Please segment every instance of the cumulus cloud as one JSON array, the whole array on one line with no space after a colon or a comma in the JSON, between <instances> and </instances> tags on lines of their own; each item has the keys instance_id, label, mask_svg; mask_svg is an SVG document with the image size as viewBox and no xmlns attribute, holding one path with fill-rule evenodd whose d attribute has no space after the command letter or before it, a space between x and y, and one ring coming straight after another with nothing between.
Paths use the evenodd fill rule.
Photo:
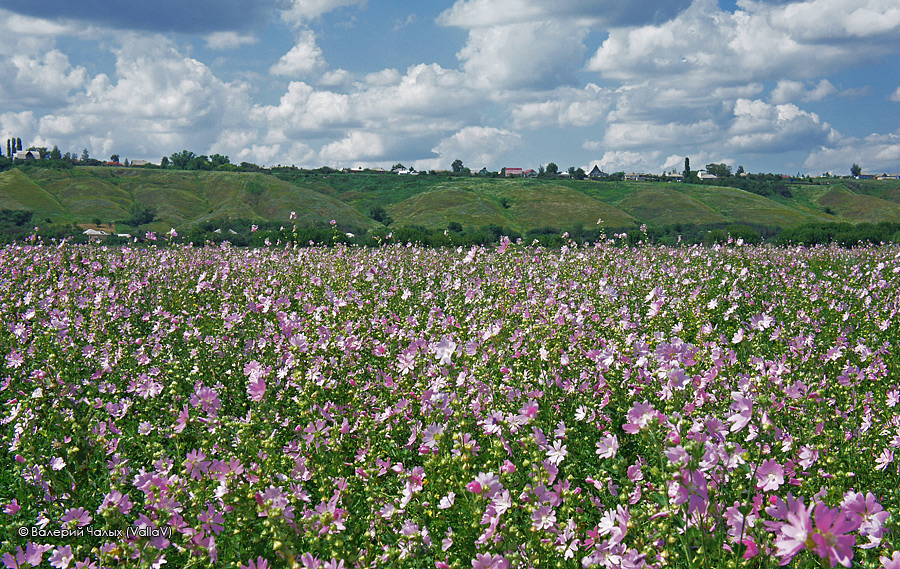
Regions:
<instances>
[{"instance_id":1,"label":"cumulus cloud","mask_svg":"<svg viewBox=\"0 0 900 569\"><path fill-rule=\"evenodd\" d=\"M900 162L900 132L887 134L872 134L863 138L849 137L840 139L836 144L820 147L810 153L804 164L804 168L808 171L818 173L830 172L840 174L849 174L850 166L854 163L859 163L865 172L884 172L893 173L898 171Z\"/></svg>"},{"instance_id":2,"label":"cumulus cloud","mask_svg":"<svg viewBox=\"0 0 900 569\"><path fill-rule=\"evenodd\" d=\"M889 100L895 102L900 102L900 87L899 87L889 96Z\"/></svg>"},{"instance_id":3,"label":"cumulus cloud","mask_svg":"<svg viewBox=\"0 0 900 569\"><path fill-rule=\"evenodd\" d=\"M606 117L614 98L613 94L595 84L591 83L582 89L567 87L561 87L552 91L549 98L536 102L526 102L513 105L512 110L513 122L517 128L538 128L556 125L562 127L585 126L596 124Z\"/></svg>"},{"instance_id":4,"label":"cumulus cloud","mask_svg":"<svg viewBox=\"0 0 900 569\"><path fill-rule=\"evenodd\" d=\"M324 145L319 154L324 164L343 166L352 165L359 161L363 161L384 158L385 147L381 137L378 133L359 131L352 131L343 139Z\"/></svg>"},{"instance_id":5,"label":"cumulus cloud","mask_svg":"<svg viewBox=\"0 0 900 569\"><path fill-rule=\"evenodd\" d=\"M893 23L897 3L884 0L848 2L844 0L809 0L780 6L759 2L739 2L742 9L732 13L721 9L716 0L695 0L691 6L672 20L658 25L614 29L589 61L588 69L599 72L605 77L627 82L635 82L650 77L691 82L703 89L718 86L787 77L805 78L848 67L888 51L898 41L888 35L900 29L900 23ZM865 38L885 37L885 42L859 42L856 28L847 26L846 20L852 20L861 10L884 17L882 24L868 31ZM823 42L816 34L822 20L817 10L826 11L830 21L843 23L829 27L833 41ZM809 17L798 17L801 12Z\"/></svg>"},{"instance_id":6,"label":"cumulus cloud","mask_svg":"<svg viewBox=\"0 0 900 569\"><path fill-rule=\"evenodd\" d=\"M494 163L500 156L520 146L522 138L518 133L492 127L469 126L462 129L451 136L441 141L432 151L441 156L440 162L446 167L455 159L460 159L472 168L479 169L483 166Z\"/></svg>"},{"instance_id":7,"label":"cumulus cloud","mask_svg":"<svg viewBox=\"0 0 900 569\"><path fill-rule=\"evenodd\" d=\"M739 99L734 106L734 120L729 128L727 143L732 148L747 152L764 151L769 152L788 151L800 148L809 148L834 142L839 136L828 123L823 122L817 114L804 111L795 105L791 104L774 105L758 100Z\"/></svg>"},{"instance_id":8,"label":"cumulus cloud","mask_svg":"<svg viewBox=\"0 0 900 569\"><path fill-rule=\"evenodd\" d=\"M583 41L589 30L588 26L560 25L558 21L547 20L476 28L470 30L467 42L457 55L472 84L486 89L549 88L574 81L575 72L580 68L585 48Z\"/></svg>"},{"instance_id":9,"label":"cumulus cloud","mask_svg":"<svg viewBox=\"0 0 900 569\"><path fill-rule=\"evenodd\" d=\"M270 142L284 142L297 137L323 135L322 130L335 132L338 128L352 125L349 95L326 91L318 91L306 83L300 82L291 82L286 93L282 96L278 105L255 107L251 113L251 118L264 125L268 133L266 139Z\"/></svg>"},{"instance_id":10,"label":"cumulus cloud","mask_svg":"<svg viewBox=\"0 0 900 569\"><path fill-rule=\"evenodd\" d=\"M641 172L645 173L656 172L660 170L659 159L661 153L657 151L638 152L634 151L611 150L605 152L601 158L590 162L597 165L605 172L616 172L620 171L631 172Z\"/></svg>"},{"instance_id":11,"label":"cumulus cloud","mask_svg":"<svg viewBox=\"0 0 900 569\"><path fill-rule=\"evenodd\" d=\"M823 79L813 88L809 90L803 82L784 79L779 81L770 96L771 103L780 104L796 101L809 102L820 101L833 94L837 93L837 88L830 82L826 79Z\"/></svg>"},{"instance_id":12,"label":"cumulus cloud","mask_svg":"<svg viewBox=\"0 0 900 569\"><path fill-rule=\"evenodd\" d=\"M270 74L291 77L301 77L312 73L326 66L322 51L317 44L315 33L310 30L302 30L295 46L270 68Z\"/></svg>"},{"instance_id":13,"label":"cumulus cloud","mask_svg":"<svg viewBox=\"0 0 900 569\"><path fill-rule=\"evenodd\" d=\"M300 25L320 17L325 14L339 8L354 6L365 6L367 0L289 0L287 7L282 11L282 19L287 22L296 25Z\"/></svg>"},{"instance_id":14,"label":"cumulus cloud","mask_svg":"<svg viewBox=\"0 0 900 569\"><path fill-rule=\"evenodd\" d=\"M65 54L55 48L38 56L33 57L25 54L20 54L0 60L0 74L4 79L0 86L0 107L17 110L35 107L49 107L64 104L75 90L81 89L86 85L88 78L86 70L82 67L73 67Z\"/></svg>"}]
</instances>

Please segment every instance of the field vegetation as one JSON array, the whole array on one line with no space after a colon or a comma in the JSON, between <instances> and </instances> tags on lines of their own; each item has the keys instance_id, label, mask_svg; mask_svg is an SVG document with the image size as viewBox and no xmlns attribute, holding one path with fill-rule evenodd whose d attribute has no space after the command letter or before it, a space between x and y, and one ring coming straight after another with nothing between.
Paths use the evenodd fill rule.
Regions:
<instances>
[{"instance_id":1,"label":"field vegetation","mask_svg":"<svg viewBox=\"0 0 900 569\"><path fill-rule=\"evenodd\" d=\"M408 245L256 248L214 247L97 247L51 244L32 237L29 245L0 248L0 332L3 465L0 469L0 549L5 566L101 567L434 567L438 569L536 567L871 567L900 562L900 477L895 452L900 443L900 325L898 321L900 250L896 247L620 247L610 237L591 245L570 240L556 248L518 246L501 237L497 246L431 249Z\"/></svg>"}]
</instances>

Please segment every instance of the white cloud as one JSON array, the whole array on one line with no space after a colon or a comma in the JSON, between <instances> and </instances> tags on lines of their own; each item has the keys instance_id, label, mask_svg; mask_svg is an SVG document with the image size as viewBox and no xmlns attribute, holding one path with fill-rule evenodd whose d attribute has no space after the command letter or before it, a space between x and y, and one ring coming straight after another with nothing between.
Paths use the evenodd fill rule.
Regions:
<instances>
[{"instance_id":1,"label":"white cloud","mask_svg":"<svg viewBox=\"0 0 900 569\"><path fill-rule=\"evenodd\" d=\"M445 69L436 64L421 64L410 67L402 77L395 69L368 76L365 85L353 95L354 111L370 130L374 128L389 128L408 132L441 131L460 128L460 122L468 118L474 118L478 102L482 100L479 95L467 86L465 76L458 71Z\"/></svg>"},{"instance_id":2,"label":"white cloud","mask_svg":"<svg viewBox=\"0 0 900 569\"><path fill-rule=\"evenodd\" d=\"M604 147L621 148L666 147L679 144L688 139L692 145L709 143L717 139L720 134L720 128L713 120L707 120L692 124L674 123L639 122L635 123L619 122L609 125L603 140Z\"/></svg>"},{"instance_id":3,"label":"white cloud","mask_svg":"<svg viewBox=\"0 0 900 569\"><path fill-rule=\"evenodd\" d=\"M656 81L664 80L693 83L699 89L709 91L716 87L789 77L802 79L853 66L887 50L884 44L896 43L896 38L883 42L853 42L854 33L844 26L838 35L847 41L820 42L815 31L822 18L811 15L818 10L824 10L832 21L852 19L860 3L872 7L879 3L884 9L872 11L893 22L892 0L876 0L853 2L842 0L808 0L777 7L761 2L739 2L743 9L733 13L721 10L716 0L695 0L691 7L672 20L658 25L614 29L589 61L588 69L601 73L604 77L627 82L639 82L651 77ZM886 29L895 30L896 26L891 22ZM800 13L810 16L801 18Z\"/></svg>"},{"instance_id":4,"label":"white cloud","mask_svg":"<svg viewBox=\"0 0 900 569\"><path fill-rule=\"evenodd\" d=\"M270 68L270 74L291 77L301 77L317 71L326 66L322 51L317 44L315 33L310 30L302 30L295 46Z\"/></svg>"},{"instance_id":5,"label":"white cloud","mask_svg":"<svg viewBox=\"0 0 900 569\"><path fill-rule=\"evenodd\" d=\"M837 93L837 88L826 79L822 79L814 88L807 90L806 86L803 82L790 80L779 80L770 97L771 103L780 104L796 101L809 102L820 101L833 94Z\"/></svg>"},{"instance_id":6,"label":"white cloud","mask_svg":"<svg viewBox=\"0 0 900 569\"><path fill-rule=\"evenodd\" d=\"M615 150L605 152L602 158L592 161L591 164L597 164L601 170L609 173L621 171L630 172L655 173L661 170L659 163L660 151L654 151L640 152L630 151Z\"/></svg>"},{"instance_id":7,"label":"white cloud","mask_svg":"<svg viewBox=\"0 0 900 569\"><path fill-rule=\"evenodd\" d=\"M899 87L889 96L889 100L895 102L900 102L900 87Z\"/></svg>"},{"instance_id":8,"label":"white cloud","mask_svg":"<svg viewBox=\"0 0 900 569\"><path fill-rule=\"evenodd\" d=\"M549 126L569 127L594 125L605 118L611 106L614 95L607 90L592 83L581 89L561 87L554 90L549 99L536 102L527 102L513 105L512 110L513 122L517 128L539 128Z\"/></svg>"},{"instance_id":9,"label":"white cloud","mask_svg":"<svg viewBox=\"0 0 900 569\"><path fill-rule=\"evenodd\" d=\"M448 138L443 139L432 151L440 155L440 161L445 169L453 160L460 159L471 168L478 169L486 165L492 165L500 156L520 146L522 138L518 133L492 127L470 126L462 129Z\"/></svg>"},{"instance_id":10,"label":"white cloud","mask_svg":"<svg viewBox=\"0 0 900 569\"><path fill-rule=\"evenodd\" d=\"M772 105L760 100L739 99L734 105L734 120L729 129L727 143L731 148L747 152L778 152L813 147L834 142L840 136L827 123L823 122L817 114L804 111L795 105L791 104Z\"/></svg>"},{"instance_id":11,"label":"white cloud","mask_svg":"<svg viewBox=\"0 0 900 569\"><path fill-rule=\"evenodd\" d=\"M842 40L894 35L900 30L900 7L895 0L806 0L768 9L773 26L786 31L793 37L812 42L827 40Z\"/></svg>"},{"instance_id":12,"label":"white cloud","mask_svg":"<svg viewBox=\"0 0 900 569\"><path fill-rule=\"evenodd\" d=\"M326 145L321 150L319 155L324 164L341 166L354 165L359 161L363 161L384 158L385 148L381 136L377 133L358 131L352 131L344 138Z\"/></svg>"},{"instance_id":13,"label":"white cloud","mask_svg":"<svg viewBox=\"0 0 900 569\"><path fill-rule=\"evenodd\" d=\"M287 8L283 11L281 16L284 21L295 25L299 25L318 18L327 13L342 7L355 6L365 6L367 0L290 0Z\"/></svg>"},{"instance_id":14,"label":"white cloud","mask_svg":"<svg viewBox=\"0 0 900 569\"><path fill-rule=\"evenodd\" d=\"M804 168L808 171L816 173L830 172L840 174L849 174L850 166L855 163L860 164L864 171L872 173L880 172L896 173L900 168L900 132L888 134L872 134L861 139L853 137L843 138L833 145L828 147L823 146L810 153L804 164Z\"/></svg>"},{"instance_id":15,"label":"white cloud","mask_svg":"<svg viewBox=\"0 0 900 569\"><path fill-rule=\"evenodd\" d=\"M286 93L282 96L277 106L260 106L253 108L250 118L265 125L268 130L266 138L268 142L284 142L302 135L309 135L325 129L333 130L351 123L350 99L347 95L326 91L318 91L306 83L300 82L291 82Z\"/></svg>"},{"instance_id":16,"label":"white cloud","mask_svg":"<svg viewBox=\"0 0 900 569\"><path fill-rule=\"evenodd\" d=\"M33 57L22 54L14 55L0 62L0 74L5 78L0 85L0 106L9 109L49 106L56 106L65 103L73 92L84 87L88 79L86 70L82 67L72 67L67 56L57 49L53 49L37 57Z\"/></svg>"},{"instance_id":17,"label":"white cloud","mask_svg":"<svg viewBox=\"0 0 900 569\"><path fill-rule=\"evenodd\" d=\"M340 87L349 85L352 79L352 75L349 71L342 69L337 69L324 72L320 78L318 84L325 87Z\"/></svg>"},{"instance_id":18,"label":"white cloud","mask_svg":"<svg viewBox=\"0 0 900 569\"><path fill-rule=\"evenodd\" d=\"M226 50L233 49L248 45L256 44L259 40L256 36L232 31L221 31L214 32L206 36L206 43L208 48L215 50Z\"/></svg>"},{"instance_id":19,"label":"white cloud","mask_svg":"<svg viewBox=\"0 0 900 569\"><path fill-rule=\"evenodd\" d=\"M485 89L549 88L573 82L575 73L581 64L585 48L583 43L589 29L586 25L579 26L573 23L548 20L470 29L467 42L457 55L472 84Z\"/></svg>"}]
</instances>

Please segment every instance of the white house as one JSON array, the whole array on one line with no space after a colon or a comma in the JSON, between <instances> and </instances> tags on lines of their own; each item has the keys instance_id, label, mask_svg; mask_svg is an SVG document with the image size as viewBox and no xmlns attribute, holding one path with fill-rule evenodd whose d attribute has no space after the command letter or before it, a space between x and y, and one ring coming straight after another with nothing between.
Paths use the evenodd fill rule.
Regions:
<instances>
[{"instance_id":1,"label":"white house","mask_svg":"<svg viewBox=\"0 0 900 569\"><path fill-rule=\"evenodd\" d=\"M13 153L13 160L21 160L25 161L40 160L40 153L35 150L21 150Z\"/></svg>"}]
</instances>

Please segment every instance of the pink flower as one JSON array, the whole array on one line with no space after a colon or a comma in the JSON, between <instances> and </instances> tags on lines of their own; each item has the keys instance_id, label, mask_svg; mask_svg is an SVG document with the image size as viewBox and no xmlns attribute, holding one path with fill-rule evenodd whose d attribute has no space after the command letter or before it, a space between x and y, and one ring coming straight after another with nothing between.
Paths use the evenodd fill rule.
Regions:
<instances>
[{"instance_id":1,"label":"pink flower","mask_svg":"<svg viewBox=\"0 0 900 569\"><path fill-rule=\"evenodd\" d=\"M480 494L483 490L482 485L477 481L473 481L468 483L466 487L467 490L476 494Z\"/></svg>"},{"instance_id":2,"label":"pink flower","mask_svg":"<svg viewBox=\"0 0 900 569\"><path fill-rule=\"evenodd\" d=\"M185 468L190 478L195 479L200 479L208 470L211 463L210 461L206 461L206 456L201 450L195 449L187 453L184 463Z\"/></svg>"},{"instance_id":3,"label":"pink flower","mask_svg":"<svg viewBox=\"0 0 900 569\"><path fill-rule=\"evenodd\" d=\"M894 551L891 558L884 556L880 556L880 561L883 565L883 569L900 569L900 551Z\"/></svg>"},{"instance_id":4,"label":"pink flower","mask_svg":"<svg viewBox=\"0 0 900 569\"><path fill-rule=\"evenodd\" d=\"M268 561L260 556L259 556L255 562L253 560L249 560L247 565L240 564L240 569L268 569L269 567Z\"/></svg>"},{"instance_id":5,"label":"pink flower","mask_svg":"<svg viewBox=\"0 0 900 569\"><path fill-rule=\"evenodd\" d=\"M15 515L21 508L18 503L17 499L13 499L11 503L5 505L3 509L4 513L8 515Z\"/></svg>"},{"instance_id":6,"label":"pink flower","mask_svg":"<svg viewBox=\"0 0 900 569\"><path fill-rule=\"evenodd\" d=\"M813 530L810 515L811 507L805 507L802 499L791 503L793 507L786 515L786 522L778 525L778 534L774 543L776 547L776 555L782 558L782 565L786 564L806 546L807 539Z\"/></svg>"},{"instance_id":7,"label":"pink flower","mask_svg":"<svg viewBox=\"0 0 900 569\"><path fill-rule=\"evenodd\" d=\"M476 558L471 561L473 569L508 569L508 561L502 556L498 554L497 555L487 554L476 554Z\"/></svg>"},{"instance_id":8,"label":"pink flower","mask_svg":"<svg viewBox=\"0 0 900 569\"><path fill-rule=\"evenodd\" d=\"M50 565L58 569L66 569L74 560L74 555L70 546L63 546L55 549L49 560Z\"/></svg>"},{"instance_id":9,"label":"pink flower","mask_svg":"<svg viewBox=\"0 0 900 569\"><path fill-rule=\"evenodd\" d=\"M658 418L658 413L646 399L643 403L635 403L633 407L626 414L627 423L623 426L623 430L630 434L634 434L642 430L649 425L651 421Z\"/></svg>"},{"instance_id":10,"label":"pink flower","mask_svg":"<svg viewBox=\"0 0 900 569\"><path fill-rule=\"evenodd\" d=\"M839 563L846 567L851 567L853 556L853 547L856 541L856 537L846 534L858 527L846 512L838 508L831 509L820 502L815 509L815 517L816 530L812 537L814 544L813 551L823 558L828 557L832 568Z\"/></svg>"},{"instance_id":11,"label":"pink flower","mask_svg":"<svg viewBox=\"0 0 900 569\"><path fill-rule=\"evenodd\" d=\"M615 457L619 447L619 443L617 438L614 434L603 437L600 441L595 443L596 448L595 453L601 458L607 459Z\"/></svg>"},{"instance_id":12,"label":"pink flower","mask_svg":"<svg viewBox=\"0 0 900 569\"><path fill-rule=\"evenodd\" d=\"M92 520L91 516L84 508L78 507L80 508L71 508L66 511L61 520L61 524L75 527L82 527L89 524Z\"/></svg>"},{"instance_id":13,"label":"pink flower","mask_svg":"<svg viewBox=\"0 0 900 569\"><path fill-rule=\"evenodd\" d=\"M545 504L540 507L532 513L531 517L533 524L532 524L535 529L539 530L552 528L555 524L557 520L554 510L550 506Z\"/></svg>"},{"instance_id":14,"label":"pink flower","mask_svg":"<svg viewBox=\"0 0 900 569\"><path fill-rule=\"evenodd\" d=\"M770 491L777 490L780 486L784 484L784 469L775 459L770 459L763 462L757 470L756 475L758 479L757 488L766 491Z\"/></svg>"}]
</instances>

